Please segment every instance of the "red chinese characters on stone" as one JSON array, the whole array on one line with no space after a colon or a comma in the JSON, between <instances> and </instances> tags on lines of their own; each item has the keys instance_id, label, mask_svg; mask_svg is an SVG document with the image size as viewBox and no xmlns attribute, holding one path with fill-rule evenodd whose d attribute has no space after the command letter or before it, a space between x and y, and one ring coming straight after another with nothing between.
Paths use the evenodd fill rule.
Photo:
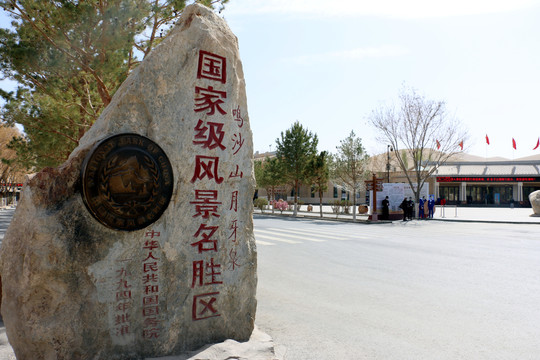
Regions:
<instances>
[{"instance_id":1,"label":"red chinese characters on stone","mask_svg":"<svg viewBox=\"0 0 540 360\"><path fill-rule=\"evenodd\" d=\"M227 83L227 58L207 51L200 50L196 78L207 80L197 82L195 86L194 107L194 112L201 116L194 128L193 144L206 152L202 152L195 156L193 173L191 183L202 182L194 192L194 199L189 203L195 207L193 217L208 221L221 217L222 203L219 199L219 189L215 186L222 184L227 173L220 174L220 156L214 156L216 151L225 151L229 145L230 134L226 134L226 124L222 117L219 121L209 121L204 117L227 115L229 107L227 100L227 92L220 86ZM207 290L193 296L192 311L192 320L200 320L220 316L218 309L218 299L219 291L215 291L215 287L223 284L222 273L222 265L218 262L221 257L215 256L204 259L193 259L192 264L192 271L191 288L212 287L212 293ZM194 239L190 245L194 248L198 255L212 253L218 254L218 231L219 227L208 223L200 223L198 229L193 235ZM242 139L238 137L238 142L233 143L236 152L242 145ZM242 176L237 168L237 176Z\"/></svg>"},{"instance_id":2,"label":"red chinese characters on stone","mask_svg":"<svg viewBox=\"0 0 540 360\"><path fill-rule=\"evenodd\" d=\"M202 286L220 284L224 283L218 279L221 277L221 264L214 264L214 258L210 258L210 262L206 262L203 260L193 261L192 266L193 270L192 283L191 287L193 288L196 286Z\"/></svg>"},{"instance_id":3,"label":"red chinese characters on stone","mask_svg":"<svg viewBox=\"0 0 540 360\"><path fill-rule=\"evenodd\" d=\"M232 192L231 197L231 202L229 210L234 210L232 211L237 212L238 202L238 194L239 194L238 190L236 190Z\"/></svg>"},{"instance_id":4,"label":"red chinese characters on stone","mask_svg":"<svg viewBox=\"0 0 540 360\"><path fill-rule=\"evenodd\" d=\"M199 254L208 251L217 251L217 239L210 239L215 234L219 227L217 226L209 226L206 224L201 224L198 229L194 236L196 238L201 237L202 239L198 241L191 244L193 246L197 248Z\"/></svg>"},{"instance_id":5,"label":"red chinese characters on stone","mask_svg":"<svg viewBox=\"0 0 540 360\"><path fill-rule=\"evenodd\" d=\"M196 133L192 142L196 145L202 145L203 148L207 148L211 150L218 147L222 150L226 148L223 144L223 139L225 135L223 128L224 124L220 123L211 122L207 122L206 127L203 121L199 119L199 120L195 128Z\"/></svg>"},{"instance_id":6,"label":"red chinese characters on stone","mask_svg":"<svg viewBox=\"0 0 540 360\"><path fill-rule=\"evenodd\" d=\"M220 217L218 210L218 206L222 204L221 202L217 201L218 195L218 190L201 190L195 189L195 201L191 201L190 204L195 204L195 214L193 217L201 216L202 218L207 219L211 216L216 217Z\"/></svg>"},{"instance_id":7,"label":"red chinese characters on stone","mask_svg":"<svg viewBox=\"0 0 540 360\"><path fill-rule=\"evenodd\" d=\"M150 283L157 283L158 281L158 274L156 273L147 273L143 275L143 285Z\"/></svg>"},{"instance_id":8,"label":"red chinese characters on stone","mask_svg":"<svg viewBox=\"0 0 540 360\"><path fill-rule=\"evenodd\" d=\"M230 271L234 271L236 268L241 266L239 262L238 261L238 257L237 250L234 248L233 248L229 251L229 255L228 270Z\"/></svg>"},{"instance_id":9,"label":"red chinese characters on stone","mask_svg":"<svg viewBox=\"0 0 540 360\"><path fill-rule=\"evenodd\" d=\"M206 293L193 296L192 315L192 320L196 321L209 318L221 316L217 308L217 297L219 294L219 292L213 292L209 293Z\"/></svg>"},{"instance_id":10,"label":"red chinese characters on stone","mask_svg":"<svg viewBox=\"0 0 540 360\"><path fill-rule=\"evenodd\" d=\"M129 313L132 303L132 294L131 290L132 286L128 280L128 271L122 266L120 269L116 270L116 301L114 309L114 325L115 335L123 337L129 335L131 332L131 325Z\"/></svg>"},{"instance_id":11,"label":"red chinese characters on stone","mask_svg":"<svg viewBox=\"0 0 540 360\"><path fill-rule=\"evenodd\" d=\"M237 238L238 221L236 218L234 221L233 219L231 226L228 228L233 231L232 232L228 239L232 239L232 242L236 242Z\"/></svg>"},{"instance_id":12,"label":"red chinese characters on stone","mask_svg":"<svg viewBox=\"0 0 540 360\"><path fill-rule=\"evenodd\" d=\"M153 326L148 322L147 323L147 319L145 319L144 325L149 327L143 329L143 338L146 339L150 339L154 338L156 339L160 337L160 333L159 328L151 327L149 326Z\"/></svg>"},{"instance_id":13,"label":"red chinese characters on stone","mask_svg":"<svg viewBox=\"0 0 540 360\"><path fill-rule=\"evenodd\" d=\"M145 262L149 260L159 260L159 258L155 257L153 253L151 252L153 251L149 251L147 257L142 261L146 261Z\"/></svg>"},{"instance_id":14,"label":"red chinese characters on stone","mask_svg":"<svg viewBox=\"0 0 540 360\"><path fill-rule=\"evenodd\" d=\"M148 231L145 235L145 237L150 237L152 240L154 237L158 237L160 236L160 232L157 232L153 230Z\"/></svg>"},{"instance_id":15,"label":"red chinese characters on stone","mask_svg":"<svg viewBox=\"0 0 540 360\"><path fill-rule=\"evenodd\" d=\"M201 179L207 178L211 180L214 180L217 184L221 184L225 178L218 176L219 164L219 157L208 156L200 155L196 155L195 162L195 167L194 174L191 180L192 184L193 183L198 180L203 180Z\"/></svg>"},{"instance_id":16,"label":"red chinese characters on stone","mask_svg":"<svg viewBox=\"0 0 540 360\"><path fill-rule=\"evenodd\" d=\"M198 79L204 78L221 82L221 83L225 84L227 75L226 70L226 58L200 49L199 54L197 76Z\"/></svg>"},{"instance_id":17,"label":"red chinese characters on stone","mask_svg":"<svg viewBox=\"0 0 540 360\"><path fill-rule=\"evenodd\" d=\"M239 152L242 147L244 143L244 139L243 141L242 136L239 132L237 135L236 132L233 136L233 138L231 139L233 142L233 146L232 150L234 151L233 154L234 155L235 155Z\"/></svg>"},{"instance_id":18,"label":"red chinese characters on stone","mask_svg":"<svg viewBox=\"0 0 540 360\"><path fill-rule=\"evenodd\" d=\"M227 112L220 106L225 103L222 99L227 99L227 93L223 91L216 90L211 86L210 86L206 88L200 87L195 87L195 93L199 96L195 98L195 112L205 112L206 115L214 115L217 111L224 116Z\"/></svg>"},{"instance_id":19,"label":"red chinese characters on stone","mask_svg":"<svg viewBox=\"0 0 540 360\"><path fill-rule=\"evenodd\" d=\"M160 257L156 254L159 250L160 246L158 241L153 239L160 236L160 232L152 230L145 233L146 240L143 245L144 254L143 265L143 275L142 279L143 285L142 311L143 321L143 326L142 337L147 340L156 339L160 337L159 314L159 263Z\"/></svg>"},{"instance_id":20,"label":"red chinese characters on stone","mask_svg":"<svg viewBox=\"0 0 540 360\"><path fill-rule=\"evenodd\" d=\"M120 325L116 330L116 336L124 336L129 334L130 333L130 329L129 325Z\"/></svg>"},{"instance_id":21,"label":"red chinese characters on stone","mask_svg":"<svg viewBox=\"0 0 540 360\"><path fill-rule=\"evenodd\" d=\"M159 295L153 295L151 296L147 296L143 298L143 306L150 305L155 305L159 304L158 298L159 300Z\"/></svg>"},{"instance_id":22,"label":"red chinese characters on stone","mask_svg":"<svg viewBox=\"0 0 540 360\"><path fill-rule=\"evenodd\" d=\"M242 128L244 123L244 119L242 118L241 113L240 106L238 106L235 110L234 108L232 112L233 114L233 118L237 123L239 128Z\"/></svg>"},{"instance_id":23,"label":"red chinese characters on stone","mask_svg":"<svg viewBox=\"0 0 540 360\"><path fill-rule=\"evenodd\" d=\"M144 273L151 272L156 272L158 271L158 267L157 262L154 262L150 263L144 263L143 266L143 271Z\"/></svg>"},{"instance_id":24,"label":"red chinese characters on stone","mask_svg":"<svg viewBox=\"0 0 540 360\"><path fill-rule=\"evenodd\" d=\"M239 165L236 165L235 170L235 172L231 172L229 175L229 178L234 178L236 177L243 178L243 172L239 170Z\"/></svg>"}]
</instances>

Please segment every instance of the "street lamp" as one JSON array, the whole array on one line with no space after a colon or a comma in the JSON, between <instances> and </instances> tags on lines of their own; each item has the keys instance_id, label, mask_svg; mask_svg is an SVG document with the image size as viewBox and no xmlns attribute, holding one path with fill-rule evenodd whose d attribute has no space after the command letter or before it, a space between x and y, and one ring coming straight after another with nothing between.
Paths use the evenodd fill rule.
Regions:
<instances>
[{"instance_id":1,"label":"street lamp","mask_svg":"<svg viewBox=\"0 0 540 360\"><path fill-rule=\"evenodd\" d=\"M393 151L393 147L392 149L391 145L387 145L387 161L386 165L387 175L387 183L390 183L389 173L390 171L390 151Z\"/></svg>"}]
</instances>

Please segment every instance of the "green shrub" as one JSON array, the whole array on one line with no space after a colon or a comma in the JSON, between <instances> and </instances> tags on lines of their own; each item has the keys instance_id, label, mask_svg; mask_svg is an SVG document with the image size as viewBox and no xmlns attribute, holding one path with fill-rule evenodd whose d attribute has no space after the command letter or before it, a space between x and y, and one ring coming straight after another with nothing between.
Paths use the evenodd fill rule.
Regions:
<instances>
[{"instance_id":1,"label":"green shrub","mask_svg":"<svg viewBox=\"0 0 540 360\"><path fill-rule=\"evenodd\" d=\"M255 207L261 210L261 212L264 212L264 210L268 204L268 200L266 198L262 198L258 197L260 198L255 199L254 204Z\"/></svg>"},{"instance_id":2,"label":"green shrub","mask_svg":"<svg viewBox=\"0 0 540 360\"><path fill-rule=\"evenodd\" d=\"M339 200L334 200L331 206L333 212L337 214L336 215L340 213L341 209L341 201Z\"/></svg>"},{"instance_id":3,"label":"green shrub","mask_svg":"<svg viewBox=\"0 0 540 360\"><path fill-rule=\"evenodd\" d=\"M350 214L350 208L352 204L352 202L348 200L341 200L341 205L345 214Z\"/></svg>"}]
</instances>

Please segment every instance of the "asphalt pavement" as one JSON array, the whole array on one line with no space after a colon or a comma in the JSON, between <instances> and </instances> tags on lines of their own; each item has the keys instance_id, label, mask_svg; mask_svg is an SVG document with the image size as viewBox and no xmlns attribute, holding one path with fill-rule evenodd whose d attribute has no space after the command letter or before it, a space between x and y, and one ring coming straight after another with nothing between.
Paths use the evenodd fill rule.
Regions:
<instances>
[{"instance_id":1,"label":"asphalt pavement","mask_svg":"<svg viewBox=\"0 0 540 360\"><path fill-rule=\"evenodd\" d=\"M483 360L502 359L507 360L540 359L540 227L535 223L521 223L528 214L522 211L508 213L511 209L498 209L490 218L491 223L462 221L398 221L368 225L362 223L329 221L315 219L256 215L254 229L258 252L258 300L257 321L259 328L273 337L277 353L286 360L409 360L428 359L447 360L466 359ZM507 223L511 215L516 216L518 223Z\"/></svg>"}]
</instances>

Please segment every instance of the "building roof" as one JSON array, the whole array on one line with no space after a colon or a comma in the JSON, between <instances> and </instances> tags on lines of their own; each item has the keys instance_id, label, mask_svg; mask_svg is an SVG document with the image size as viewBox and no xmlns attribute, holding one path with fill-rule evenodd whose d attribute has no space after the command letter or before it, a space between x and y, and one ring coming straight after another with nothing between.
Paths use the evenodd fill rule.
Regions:
<instances>
[{"instance_id":1,"label":"building roof","mask_svg":"<svg viewBox=\"0 0 540 360\"><path fill-rule=\"evenodd\" d=\"M536 155L512 160L500 157L487 158L464 153L459 153L453 156L451 160L442 165L434 172L433 176L514 176L518 177L523 176L540 176L540 155ZM372 156L373 168L379 171L384 171L387 157L386 153ZM390 163L395 163L392 155Z\"/></svg>"},{"instance_id":2,"label":"building roof","mask_svg":"<svg viewBox=\"0 0 540 360\"><path fill-rule=\"evenodd\" d=\"M540 160L517 160L511 161L507 160L505 161L490 161L478 162L472 161L448 162L438 168L434 174L436 176L540 176Z\"/></svg>"}]
</instances>

